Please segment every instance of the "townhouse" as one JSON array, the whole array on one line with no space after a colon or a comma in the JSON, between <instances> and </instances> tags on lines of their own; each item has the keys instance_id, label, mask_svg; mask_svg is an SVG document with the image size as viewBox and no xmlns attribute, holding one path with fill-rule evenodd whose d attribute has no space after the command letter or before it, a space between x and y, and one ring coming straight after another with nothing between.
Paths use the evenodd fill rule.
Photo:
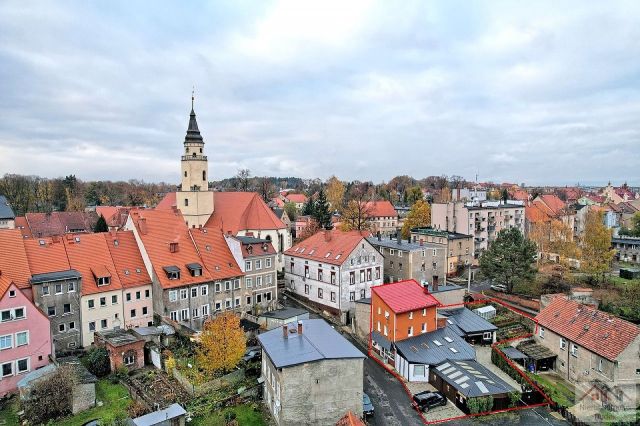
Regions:
<instances>
[{"instance_id":1,"label":"townhouse","mask_svg":"<svg viewBox=\"0 0 640 426\"><path fill-rule=\"evenodd\" d=\"M558 374L574 384L583 392L590 392L595 385L600 395L595 399L603 403L607 402L621 409L637 407L638 390L640 386L640 328L636 325L604 312L562 296L558 296L534 318L538 324L535 341L549 349L556 356L552 367Z\"/></svg>"},{"instance_id":2,"label":"townhouse","mask_svg":"<svg viewBox=\"0 0 640 426\"><path fill-rule=\"evenodd\" d=\"M563 223L568 229L572 230L572 237L578 235L578 226L576 223L576 209L568 205L557 196L553 194L543 194L536 197L525 209L525 219L526 217L525 229L528 234L536 224L557 220Z\"/></svg>"},{"instance_id":3,"label":"townhouse","mask_svg":"<svg viewBox=\"0 0 640 426\"><path fill-rule=\"evenodd\" d=\"M431 243L426 243L422 240L413 243L411 237L405 242L399 236L395 238L378 236L370 237L366 240L381 253L384 259L384 282L391 282L414 279L424 284L430 284L436 287L445 281L447 274L447 259L446 247Z\"/></svg>"},{"instance_id":4,"label":"townhouse","mask_svg":"<svg viewBox=\"0 0 640 426\"><path fill-rule=\"evenodd\" d=\"M335 424L347 411L362 414L363 388L363 361L366 356L322 319L310 319L287 324L259 335L258 340L262 348L262 365L261 376L263 380L264 400L277 425L284 426Z\"/></svg>"},{"instance_id":5,"label":"townhouse","mask_svg":"<svg viewBox=\"0 0 640 426\"><path fill-rule=\"evenodd\" d=\"M0 195L0 229L15 229L15 215L5 196Z\"/></svg>"},{"instance_id":6,"label":"townhouse","mask_svg":"<svg viewBox=\"0 0 640 426\"><path fill-rule=\"evenodd\" d=\"M640 264L640 238L628 237L623 237L621 236L612 238L612 245L616 252L616 256L617 260L622 261Z\"/></svg>"},{"instance_id":7,"label":"townhouse","mask_svg":"<svg viewBox=\"0 0 640 426\"><path fill-rule=\"evenodd\" d=\"M393 233L395 233L400 226L398 213L391 202L384 200L377 201L370 201L365 204L364 210L367 217L367 221L371 223L371 229L375 232L379 232L383 235L388 236Z\"/></svg>"},{"instance_id":8,"label":"townhouse","mask_svg":"<svg viewBox=\"0 0 640 426\"><path fill-rule=\"evenodd\" d=\"M512 200L508 203L487 201L479 203L463 203L459 202L437 203L432 203L431 226L440 230L474 236L474 245L473 250L477 257L481 252L487 249L500 230L515 227L525 234L525 207Z\"/></svg>"},{"instance_id":9,"label":"townhouse","mask_svg":"<svg viewBox=\"0 0 640 426\"><path fill-rule=\"evenodd\" d=\"M338 317L343 322L349 324L355 313L355 301L371 297L371 287L382 284L384 273L384 261L381 254L366 239L367 233L357 231L323 230L295 245L285 252L287 264L285 271L285 284L289 290L305 300Z\"/></svg>"},{"instance_id":10,"label":"townhouse","mask_svg":"<svg viewBox=\"0 0 640 426\"><path fill-rule=\"evenodd\" d=\"M474 243L473 236L454 232L443 231L428 227L419 227L411 230L411 239L412 243L430 244L434 246L443 248L446 256L446 272L447 276L456 276L463 272L465 268L474 263ZM437 257L438 251L435 252Z\"/></svg>"},{"instance_id":11,"label":"townhouse","mask_svg":"<svg viewBox=\"0 0 640 426\"><path fill-rule=\"evenodd\" d=\"M245 308L256 315L267 310L271 310L277 307L278 294L277 289L276 257L277 253L270 241L256 238L252 236L238 237L225 235L226 242L237 263L244 274L244 281L246 292L245 296L246 300Z\"/></svg>"},{"instance_id":12,"label":"townhouse","mask_svg":"<svg viewBox=\"0 0 640 426\"><path fill-rule=\"evenodd\" d=\"M25 237L30 237L37 238L53 236L60 236L66 234L89 233L93 232L99 216L94 212L51 212L49 213L26 213L24 217L16 218L16 226L20 226L22 232Z\"/></svg>"},{"instance_id":13,"label":"townhouse","mask_svg":"<svg viewBox=\"0 0 640 426\"><path fill-rule=\"evenodd\" d=\"M16 391L18 382L25 375L32 371L48 365L52 351L52 342L49 321L46 315L31 302L10 277L0 271L0 397Z\"/></svg>"}]
</instances>

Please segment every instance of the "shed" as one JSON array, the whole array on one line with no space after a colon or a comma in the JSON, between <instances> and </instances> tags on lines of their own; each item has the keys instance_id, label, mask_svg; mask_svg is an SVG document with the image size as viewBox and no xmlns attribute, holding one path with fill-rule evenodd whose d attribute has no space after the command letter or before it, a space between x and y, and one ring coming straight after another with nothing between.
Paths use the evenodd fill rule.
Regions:
<instances>
[{"instance_id":1,"label":"shed","mask_svg":"<svg viewBox=\"0 0 640 426\"><path fill-rule=\"evenodd\" d=\"M621 267L619 274L620 277L626 279L635 279L640 278L640 269L622 268Z\"/></svg>"},{"instance_id":2,"label":"shed","mask_svg":"<svg viewBox=\"0 0 640 426\"><path fill-rule=\"evenodd\" d=\"M300 320L305 320L309 319L309 314L307 310L288 307L285 308L264 312L258 316L258 320L259 324L269 330L280 327L285 324L296 323Z\"/></svg>"},{"instance_id":3,"label":"shed","mask_svg":"<svg viewBox=\"0 0 640 426\"><path fill-rule=\"evenodd\" d=\"M550 370L554 368L557 355L544 345L539 344L530 340L522 342L517 345L517 349L524 354L530 359L527 366L528 370L533 372Z\"/></svg>"},{"instance_id":4,"label":"shed","mask_svg":"<svg viewBox=\"0 0 640 426\"><path fill-rule=\"evenodd\" d=\"M174 403L166 408L129 420L130 426L185 426L186 411L183 407L176 403Z\"/></svg>"},{"instance_id":5,"label":"shed","mask_svg":"<svg viewBox=\"0 0 640 426\"><path fill-rule=\"evenodd\" d=\"M496 308L490 305L486 305L488 306L481 307L473 310L473 312L484 319L488 320L494 318L496 315Z\"/></svg>"}]
</instances>

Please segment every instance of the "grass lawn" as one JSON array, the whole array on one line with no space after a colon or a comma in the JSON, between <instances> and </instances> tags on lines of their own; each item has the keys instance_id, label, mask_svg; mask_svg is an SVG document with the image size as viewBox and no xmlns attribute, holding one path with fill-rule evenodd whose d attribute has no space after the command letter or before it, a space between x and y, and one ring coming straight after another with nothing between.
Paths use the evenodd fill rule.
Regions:
<instances>
[{"instance_id":1,"label":"grass lawn","mask_svg":"<svg viewBox=\"0 0 640 426\"><path fill-rule=\"evenodd\" d=\"M128 391L122 384L113 384L107 379L101 379L96 384L96 395L97 401L102 401L103 405L99 407L97 406L91 409L78 414L78 415L56 421L55 424L61 426L80 426L90 420L97 419L113 418L117 414L122 414L127 415L127 409L131 401Z\"/></svg>"},{"instance_id":2,"label":"grass lawn","mask_svg":"<svg viewBox=\"0 0 640 426\"><path fill-rule=\"evenodd\" d=\"M552 400L558 404L569 408L575 404L575 390L568 384L562 380L557 379L553 376L547 375L543 375L529 374L529 377L535 380L543 389Z\"/></svg>"},{"instance_id":3,"label":"grass lawn","mask_svg":"<svg viewBox=\"0 0 640 426\"><path fill-rule=\"evenodd\" d=\"M0 424L10 426L19 425L19 419L16 413L19 411L19 401L17 396L12 398L9 402L0 412Z\"/></svg>"},{"instance_id":4,"label":"grass lawn","mask_svg":"<svg viewBox=\"0 0 640 426\"><path fill-rule=\"evenodd\" d=\"M265 426L269 423L264 419L260 404L243 404L235 407L231 407L218 411L212 412L205 416L196 417L188 424L195 426L225 426L225 414L229 412L234 412L239 425L242 426Z\"/></svg>"}]
</instances>

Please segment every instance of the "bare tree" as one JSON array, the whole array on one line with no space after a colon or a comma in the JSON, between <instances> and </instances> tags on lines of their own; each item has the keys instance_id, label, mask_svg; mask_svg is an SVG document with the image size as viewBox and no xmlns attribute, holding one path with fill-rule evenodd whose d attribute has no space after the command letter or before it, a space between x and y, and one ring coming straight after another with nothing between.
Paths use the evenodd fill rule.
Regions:
<instances>
[{"instance_id":1,"label":"bare tree","mask_svg":"<svg viewBox=\"0 0 640 426\"><path fill-rule=\"evenodd\" d=\"M250 183L250 174L251 176L250 170L245 168L246 169L242 169L238 170L236 177L237 181L237 189L240 191L245 192L249 191Z\"/></svg>"},{"instance_id":2,"label":"bare tree","mask_svg":"<svg viewBox=\"0 0 640 426\"><path fill-rule=\"evenodd\" d=\"M257 186L257 190L261 196L263 200L267 203L272 199L275 193L275 186L270 178L266 177L258 178Z\"/></svg>"}]
</instances>

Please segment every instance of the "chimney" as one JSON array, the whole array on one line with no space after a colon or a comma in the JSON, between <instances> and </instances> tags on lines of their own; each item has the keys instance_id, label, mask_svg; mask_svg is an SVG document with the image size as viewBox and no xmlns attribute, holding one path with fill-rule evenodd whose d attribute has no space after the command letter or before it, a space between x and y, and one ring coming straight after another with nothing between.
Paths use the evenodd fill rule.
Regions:
<instances>
[{"instance_id":1,"label":"chimney","mask_svg":"<svg viewBox=\"0 0 640 426\"><path fill-rule=\"evenodd\" d=\"M283 335L284 339L288 339L288 325L286 324L285 323L282 327Z\"/></svg>"},{"instance_id":2,"label":"chimney","mask_svg":"<svg viewBox=\"0 0 640 426\"><path fill-rule=\"evenodd\" d=\"M381 241L382 237L381 239L381 232L379 231L377 231L376 234L378 241Z\"/></svg>"},{"instance_id":3,"label":"chimney","mask_svg":"<svg viewBox=\"0 0 640 426\"><path fill-rule=\"evenodd\" d=\"M420 246L423 246L424 245L424 241L425 240L421 239L419 241Z\"/></svg>"},{"instance_id":4,"label":"chimney","mask_svg":"<svg viewBox=\"0 0 640 426\"><path fill-rule=\"evenodd\" d=\"M433 280L432 285L432 292L437 292L439 287L438 280Z\"/></svg>"},{"instance_id":5,"label":"chimney","mask_svg":"<svg viewBox=\"0 0 640 426\"><path fill-rule=\"evenodd\" d=\"M297 326L297 334L299 334L299 335L303 333L303 325L302 321L298 321Z\"/></svg>"},{"instance_id":6,"label":"chimney","mask_svg":"<svg viewBox=\"0 0 640 426\"><path fill-rule=\"evenodd\" d=\"M397 231L397 244L400 245L402 244L402 239L400 231Z\"/></svg>"},{"instance_id":7,"label":"chimney","mask_svg":"<svg viewBox=\"0 0 640 426\"><path fill-rule=\"evenodd\" d=\"M326 242L332 241L331 240L332 236L331 235L331 231L327 229L326 229L322 232L324 232L324 238Z\"/></svg>"},{"instance_id":8,"label":"chimney","mask_svg":"<svg viewBox=\"0 0 640 426\"><path fill-rule=\"evenodd\" d=\"M447 318L445 317L438 317L436 321L436 325L437 329L443 328L447 326L447 321L446 323Z\"/></svg>"}]
</instances>

